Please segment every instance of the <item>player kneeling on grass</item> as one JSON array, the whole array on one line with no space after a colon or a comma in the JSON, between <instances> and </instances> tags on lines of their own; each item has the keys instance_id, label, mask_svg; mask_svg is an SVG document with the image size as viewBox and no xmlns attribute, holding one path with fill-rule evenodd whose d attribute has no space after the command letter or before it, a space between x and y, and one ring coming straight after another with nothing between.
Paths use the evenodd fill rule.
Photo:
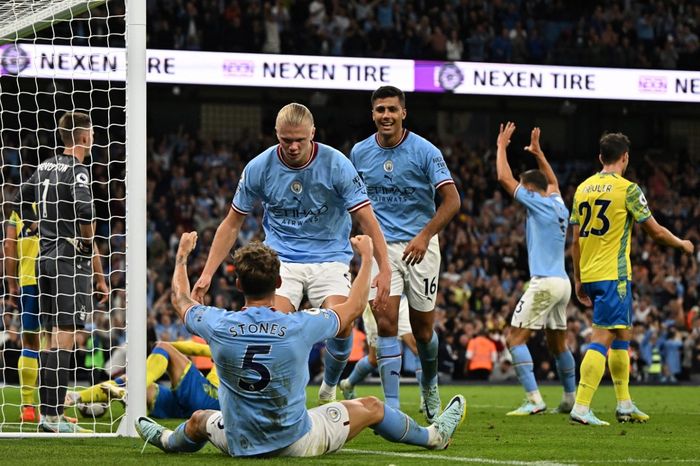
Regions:
<instances>
[{"instance_id":1,"label":"player kneeling on grass","mask_svg":"<svg viewBox=\"0 0 700 466\"><path fill-rule=\"evenodd\" d=\"M233 456L316 456L336 451L368 426L388 440L438 449L447 448L455 430L466 415L466 402L462 395L454 397L433 425L425 429L400 411L387 406L374 397L330 403L307 411L305 390L309 378L307 362L311 347L316 343L333 337L347 328L362 312L367 302L373 249L371 239L365 235L352 238L353 247L361 257L362 263L347 300L331 309L312 309L290 314L278 312L272 307L276 288L281 284L279 273L280 263L276 253L264 244L253 243L236 251L234 258L238 286L246 297L246 306L238 312L200 305L191 299L186 267L187 259L196 242L196 233L185 233L180 240L173 279L173 305L190 331L208 342L221 379L219 394L222 411L204 410L195 412L188 421L171 431L146 417L137 419L136 427L142 438L166 452L192 452L201 449L208 440L224 452Z\"/></svg>"}]
</instances>

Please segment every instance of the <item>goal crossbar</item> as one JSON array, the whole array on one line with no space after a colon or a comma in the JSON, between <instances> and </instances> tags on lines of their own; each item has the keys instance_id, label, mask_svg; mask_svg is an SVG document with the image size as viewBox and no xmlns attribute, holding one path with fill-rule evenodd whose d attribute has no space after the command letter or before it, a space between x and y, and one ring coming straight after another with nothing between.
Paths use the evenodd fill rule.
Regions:
<instances>
[{"instance_id":1,"label":"goal crossbar","mask_svg":"<svg viewBox=\"0 0 700 466\"><path fill-rule=\"evenodd\" d=\"M0 2L0 45L5 44L35 33L52 25L59 21L69 20L81 14L90 9L105 3L106 0L53 0L38 4L31 0L22 3L14 2Z\"/></svg>"}]
</instances>

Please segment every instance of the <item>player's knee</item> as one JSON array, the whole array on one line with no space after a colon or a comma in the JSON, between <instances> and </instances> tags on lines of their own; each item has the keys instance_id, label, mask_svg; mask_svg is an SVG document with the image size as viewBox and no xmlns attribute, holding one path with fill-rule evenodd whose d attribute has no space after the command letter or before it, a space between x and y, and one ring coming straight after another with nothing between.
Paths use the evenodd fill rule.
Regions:
<instances>
[{"instance_id":1,"label":"player's knee","mask_svg":"<svg viewBox=\"0 0 700 466\"><path fill-rule=\"evenodd\" d=\"M431 341L433 333L433 327L413 327L413 334L416 341L425 344L429 343Z\"/></svg>"},{"instance_id":2,"label":"player's knee","mask_svg":"<svg viewBox=\"0 0 700 466\"><path fill-rule=\"evenodd\" d=\"M372 418L369 425L372 425L379 422L383 419L384 415L384 404L381 400L374 396L368 396L360 399L364 408Z\"/></svg>"},{"instance_id":3,"label":"player's knee","mask_svg":"<svg viewBox=\"0 0 700 466\"><path fill-rule=\"evenodd\" d=\"M206 435L206 425L207 421L211 414L211 410L196 410L191 416L187 424L186 429L187 434L192 438L199 437L203 434Z\"/></svg>"},{"instance_id":4,"label":"player's knee","mask_svg":"<svg viewBox=\"0 0 700 466\"><path fill-rule=\"evenodd\" d=\"M378 365L377 359L376 352L370 352L368 355L368 361L373 367L377 367Z\"/></svg>"},{"instance_id":5,"label":"player's knee","mask_svg":"<svg viewBox=\"0 0 700 466\"><path fill-rule=\"evenodd\" d=\"M172 346L169 342L161 341L157 341L154 346L154 350L156 348L160 348L167 351L172 348Z\"/></svg>"},{"instance_id":6,"label":"player's knee","mask_svg":"<svg viewBox=\"0 0 700 466\"><path fill-rule=\"evenodd\" d=\"M382 315L376 318L377 324L377 329L379 336L397 336L398 332L398 325L397 320L391 319L387 316Z\"/></svg>"},{"instance_id":7,"label":"player's knee","mask_svg":"<svg viewBox=\"0 0 700 466\"><path fill-rule=\"evenodd\" d=\"M40 341L38 332L28 332L22 332L22 341L24 348L36 351L40 350Z\"/></svg>"}]
</instances>

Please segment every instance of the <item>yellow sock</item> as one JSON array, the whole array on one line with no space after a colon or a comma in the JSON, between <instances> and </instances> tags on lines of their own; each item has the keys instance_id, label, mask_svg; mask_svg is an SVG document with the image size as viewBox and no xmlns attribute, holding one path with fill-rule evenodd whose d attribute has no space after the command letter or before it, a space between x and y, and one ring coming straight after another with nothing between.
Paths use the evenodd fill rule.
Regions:
<instances>
[{"instance_id":1,"label":"yellow sock","mask_svg":"<svg viewBox=\"0 0 700 466\"><path fill-rule=\"evenodd\" d=\"M629 391L630 361L628 350L619 349L611 349L608 356L608 364L613 382L616 396L618 402L629 400L631 399Z\"/></svg>"},{"instance_id":2,"label":"yellow sock","mask_svg":"<svg viewBox=\"0 0 700 466\"><path fill-rule=\"evenodd\" d=\"M30 350L23 350L18 362L19 379L21 388L21 405L34 405L34 400L35 392L37 384L39 364L38 359L38 353Z\"/></svg>"},{"instance_id":3,"label":"yellow sock","mask_svg":"<svg viewBox=\"0 0 700 466\"><path fill-rule=\"evenodd\" d=\"M593 396L599 385L605 370L606 358L598 351L590 348L585 355L580 367L581 377L576 395L576 403L585 406L590 406Z\"/></svg>"},{"instance_id":4,"label":"yellow sock","mask_svg":"<svg viewBox=\"0 0 700 466\"><path fill-rule=\"evenodd\" d=\"M77 392L80 397L80 401L84 403L107 402L109 398L108 394L100 387L100 383L83 390ZM116 382L110 380L105 383L116 384Z\"/></svg>"},{"instance_id":5,"label":"yellow sock","mask_svg":"<svg viewBox=\"0 0 700 466\"><path fill-rule=\"evenodd\" d=\"M152 353L148 357L146 363L146 385L147 387L154 383L164 375L167 370L169 357L166 351L160 348L155 348Z\"/></svg>"}]
</instances>

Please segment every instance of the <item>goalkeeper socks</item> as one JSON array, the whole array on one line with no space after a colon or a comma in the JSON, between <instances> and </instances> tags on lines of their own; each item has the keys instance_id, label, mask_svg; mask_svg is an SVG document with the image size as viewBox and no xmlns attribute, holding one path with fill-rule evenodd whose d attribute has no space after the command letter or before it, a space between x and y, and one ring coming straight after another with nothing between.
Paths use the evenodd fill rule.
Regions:
<instances>
[{"instance_id":1,"label":"goalkeeper socks","mask_svg":"<svg viewBox=\"0 0 700 466\"><path fill-rule=\"evenodd\" d=\"M170 432L169 431L167 436L165 431L161 439L161 443L167 452L196 452L203 448L207 442L206 440L199 442L194 441L186 434L185 430L188 420L178 426L174 431Z\"/></svg>"},{"instance_id":2,"label":"goalkeeper socks","mask_svg":"<svg viewBox=\"0 0 700 466\"><path fill-rule=\"evenodd\" d=\"M51 350L41 352L42 366L40 372L41 381L40 390L40 413L47 416L57 416L63 413L63 405L67 390L71 352L66 350L49 349Z\"/></svg>"},{"instance_id":3,"label":"goalkeeper socks","mask_svg":"<svg viewBox=\"0 0 700 466\"><path fill-rule=\"evenodd\" d=\"M57 410L58 360L57 352L54 348L40 353L41 364L40 375L40 388L39 392L40 398L40 413L45 416L58 416Z\"/></svg>"},{"instance_id":4,"label":"goalkeeper socks","mask_svg":"<svg viewBox=\"0 0 700 466\"><path fill-rule=\"evenodd\" d=\"M427 447L429 444L430 434L428 429L420 426L411 418L399 410L384 404L384 417L382 421L370 427L375 433L392 442L403 443Z\"/></svg>"},{"instance_id":5,"label":"goalkeeper socks","mask_svg":"<svg viewBox=\"0 0 700 466\"><path fill-rule=\"evenodd\" d=\"M564 393L573 393L576 391L575 374L575 361L571 351L567 349L555 356L556 362L556 367L559 379L562 384L564 389Z\"/></svg>"},{"instance_id":6,"label":"goalkeeper socks","mask_svg":"<svg viewBox=\"0 0 700 466\"><path fill-rule=\"evenodd\" d=\"M71 367L71 360L74 356L72 351L60 349L58 352L58 377L57 400L57 410L59 415L63 415L65 398L67 393Z\"/></svg>"},{"instance_id":7,"label":"goalkeeper socks","mask_svg":"<svg viewBox=\"0 0 700 466\"><path fill-rule=\"evenodd\" d=\"M524 343L510 348L513 364L520 382L527 394L528 400L534 403L542 403L542 399L539 393L533 370L533 363L531 355L528 348Z\"/></svg>"},{"instance_id":8,"label":"goalkeeper socks","mask_svg":"<svg viewBox=\"0 0 700 466\"><path fill-rule=\"evenodd\" d=\"M146 385L147 387L154 383L166 373L169 361L169 355L166 350L165 350L156 346L146 360Z\"/></svg>"},{"instance_id":9,"label":"goalkeeper socks","mask_svg":"<svg viewBox=\"0 0 700 466\"><path fill-rule=\"evenodd\" d=\"M352 348L353 339L352 334L345 338L331 338L326 341L326 349L324 359L325 370L324 373L324 382L327 387L334 388L338 383L349 358Z\"/></svg>"},{"instance_id":10,"label":"goalkeeper socks","mask_svg":"<svg viewBox=\"0 0 700 466\"><path fill-rule=\"evenodd\" d=\"M379 336L377 339L377 359L381 382L384 394L385 403L391 407L397 409L399 408L399 393L401 362L401 346L397 337L383 337Z\"/></svg>"},{"instance_id":11,"label":"goalkeeper socks","mask_svg":"<svg viewBox=\"0 0 700 466\"><path fill-rule=\"evenodd\" d=\"M581 378L576 396L576 404L573 408L580 414L585 414L599 385L605 370L607 348L603 345L599 343L591 343L587 351L581 364Z\"/></svg>"},{"instance_id":12,"label":"goalkeeper socks","mask_svg":"<svg viewBox=\"0 0 700 466\"><path fill-rule=\"evenodd\" d=\"M37 387L37 382L39 374L39 352L29 349L23 349L20 357L18 363L19 380L21 388L21 405L34 405L34 394Z\"/></svg>"},{"instance_id":13,"label":"goalkeeper socks","mask_svg":"<svg viewBox=\"0 0 700 466\"><path fill-rule=\"evenodd\" d=\"M438 385L437 384L438 379L437 372L438 338L436 332L432 331L432 336L429 342L425 343L417 340L416 343L423 373L422 374L422 380L419 384L425 389Z\"/></svg>"},{"instance_id":14,"label":"goalkeeper socks","mask_svg":"<svg viewBox=\"0 0 700 466\"><path fill-rule=\"evenodd\" d=\"M368 356L365 356L357 362L348 378L349 383L353 386L357 385L361 382L374 370L374 366L370 363Z\"/></svg>"},{"instance_id":15,"label":"goalkeeper socks","mask_svg":"<svg viewBox=\"0 0 700 466\"><path fill-rule=\"evenodd\" d=\"M631 409L631 398L629 390L630 358L629 360L629 341L615 340L612 343L608 358L608 365L613 383L618 405L626 409Z\"/></svg>"}]
</instances>

